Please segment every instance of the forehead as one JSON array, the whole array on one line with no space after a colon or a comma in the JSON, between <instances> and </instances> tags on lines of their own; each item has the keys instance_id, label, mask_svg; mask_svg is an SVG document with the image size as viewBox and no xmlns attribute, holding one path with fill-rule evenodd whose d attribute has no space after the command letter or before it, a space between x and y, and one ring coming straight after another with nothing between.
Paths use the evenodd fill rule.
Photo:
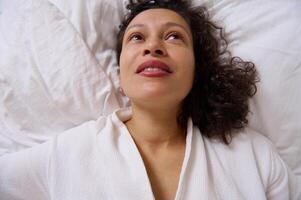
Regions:
<instances>
[{"instance_id":1,"label":"forehead","mask_svg":"<svg viewBox=\"0 0 301 200\"><path fill-rule=\"evenodd\" d=\"M174 11L168 9L160 8L153 8L155 9L150 9L143 11L133 18L133 19L129 24L127 28L127 29L133 25L138 24L149 26L160 26L160 25L172 22L173 23L178 24L184 28L190 31L190 28L188 24L183 17Z\"/></svg>"}]
</instances>

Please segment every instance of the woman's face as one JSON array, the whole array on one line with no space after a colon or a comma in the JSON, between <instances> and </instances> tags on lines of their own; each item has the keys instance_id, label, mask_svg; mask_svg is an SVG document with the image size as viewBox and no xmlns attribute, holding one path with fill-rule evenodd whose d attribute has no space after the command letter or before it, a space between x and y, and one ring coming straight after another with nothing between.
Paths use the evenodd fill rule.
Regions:
<instances>
[{"instance_id":1,"label":"woman's face","mask_svg":"<svg viewBox=\"0 0 301 200\"><path fill-rule=\"evenodd\" d=\"M180 15L173 11L166 9L149 9L138 14L130 23L125 31L120 59L120 74L121 86L125 94L128 96L132 103L162 106L179 106L182 101L187 95L192 88L194 73L194 58L192 34L188 24Z\"/></svg>"}]
</instances>

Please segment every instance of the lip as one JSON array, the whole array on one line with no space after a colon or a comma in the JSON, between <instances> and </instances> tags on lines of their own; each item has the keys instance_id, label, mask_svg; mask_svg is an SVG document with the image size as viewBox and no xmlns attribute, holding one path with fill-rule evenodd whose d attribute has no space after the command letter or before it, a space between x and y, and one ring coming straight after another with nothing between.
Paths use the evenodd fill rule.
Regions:
<instances>
[{"instance_id":1,"label":"lip","mask_svg":"<svg viewBox=\"0 0 301 200\"><path fill-rule=\"evenodd\" d=\"M164 76L169 74L172 73L172 72L168 65L163 62L156 60L150 60L143 63L137 68L136 73L139 74L146 76L153 77ZM161 69L163 71L159 71L151 72L143 71L145 68L150 67L150 66Z\"/></svg>"}]
</instances>

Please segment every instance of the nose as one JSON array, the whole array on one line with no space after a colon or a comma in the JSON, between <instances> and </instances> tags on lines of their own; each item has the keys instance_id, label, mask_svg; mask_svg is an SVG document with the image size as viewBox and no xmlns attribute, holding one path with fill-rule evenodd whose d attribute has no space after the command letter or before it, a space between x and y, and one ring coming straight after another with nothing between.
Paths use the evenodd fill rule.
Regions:
<instances>
[{"instance_id":1,"label":"nose","mask_svg":"<svg viewBox=\"0 0 301 200\"><path fill-rule=\"evenodd\" d=\"M143 51L143 53L144 57L146 55L151 55L156 57L160 56L164 56L166 55L166 51L163 44L157 39L155 39L147 42Z\"/></svg>"}]
</instances>

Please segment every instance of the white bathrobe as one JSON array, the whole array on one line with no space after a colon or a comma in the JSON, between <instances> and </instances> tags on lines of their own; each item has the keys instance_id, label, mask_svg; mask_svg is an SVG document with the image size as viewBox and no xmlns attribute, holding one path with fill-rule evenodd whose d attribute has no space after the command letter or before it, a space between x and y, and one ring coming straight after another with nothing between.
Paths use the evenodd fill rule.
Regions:
<instances>
[{"instance_id":1,"label":"white bathrobe","mask_svg":"<svg viewBox=\"0 0 301 200\"><path fill-rule=\"evenodd\" d=\"M96 121L90 121L80 126L58 135L53 140L29 149L16 153L4 155L0 159L0 200L45 200L49 199L56 200L152 200L154 197L144 164L140 154L131 136L123 122L131 118L131 108L119 110L107 117L101 117ZM228 146L217 141L211 140L202 136L198 128L194 127L191 120L188 121L185 155L175 200L262 200L266 199L273 200L295 200L300 199L300 188L295 183L285 164L279 157L269 141L252 130L246 129L232 139L232 143Z\"/></svg>"}]
</instances>

